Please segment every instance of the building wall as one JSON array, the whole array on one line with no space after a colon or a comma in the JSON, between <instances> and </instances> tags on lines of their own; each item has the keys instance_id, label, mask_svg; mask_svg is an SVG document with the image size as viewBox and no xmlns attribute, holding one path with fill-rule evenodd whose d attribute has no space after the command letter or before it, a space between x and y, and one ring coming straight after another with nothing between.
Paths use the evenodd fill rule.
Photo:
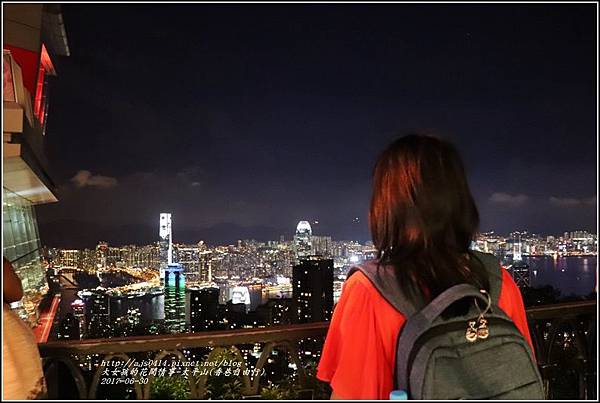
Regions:
<instances>
[{"instance_id":1,"label":"building wall","mask_svg":"<svg viewBox=\"0 0 600 403\"><path fill-rule=\"evenodd\" d=\"M10 80L8 98L3 100L3 114L11 119L3 120L3 255L12 262L24 288L24 298L13 306L21 316L33 325L37 322L37 309L42 296L48 289L44 267L41 261L42 252L34 209L34 205L57 201L54 182L46 170L46 158L43 148L47 107L46 76L56 75L52 60L56 55L69 55L64 27L58 25L61 20L60 5L28 4L3 4L3 77ZM46 39L56 37L50 50L46 49Z\"/></svg>"},{"instance_id":2,"label":"building wall","mask_svg":"<svg viewBox=\"0 0 600 403\"><path fill-rule=\"evenodd\" d=\"M8 4L3 6L3 24L4 48L11 50L23 70L23 81L30 94L34 94L37 77L36 75L39 63L39 54L41 47L41 37L43 4Z\"/></svg>"},{"instance_id":3,"label":"building wall","mask_svg":"<svg viewBox=\"0 0 600 403\"><path fill-rule=\"evenodd\" d=\"M42 254L35 212L32 204L26 199L21 197L7 189L3 187L3 255L12 262L17 274L21 279L25 296L22 301L16 305L19 314L33 325L37 320L37 305L42 293L48 288L45 280L45 271L41 259Z\"/></svg>"},{"instance_id":4,"label":"building wall","mask_svg":"<svg viewBox=\"0 0 600 403\"><path fill-rule=\"evenodd\" d=\"M299 323L326 321L330 320L333 309L333 259L322 259L314 256L301 260L301 263L293 267L293 277L292 281L293 289L293 299L295 306L295 310L294 315Z\"/></svg>"}]
</instances>

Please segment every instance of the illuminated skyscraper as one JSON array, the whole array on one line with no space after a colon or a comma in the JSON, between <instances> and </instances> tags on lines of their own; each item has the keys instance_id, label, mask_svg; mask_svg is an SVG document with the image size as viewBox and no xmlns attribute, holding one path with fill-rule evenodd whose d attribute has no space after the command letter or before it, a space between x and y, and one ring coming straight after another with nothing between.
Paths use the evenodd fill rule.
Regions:
<instances>
[{"instance_id":1,"label":"illuminated skyscraper","mask_svg":"<svg viewBox=\"0 0 600 403\"><path fill-rule=\"evenodd\" d=\"M86 328L85 311L86 307L84 302L80 299L76 299L75 301L71 303L71 306L74 317L78 320L79 324L79 331L80 337L86 333Z\"/></svg>"},{"instance_id":2,"label":"illuminated skyscraper","mask_svg":"<svg viewBox=\"0 0 600 403\"><path fill-rule=\"evenodd\" d=\"M110 314L110 298L104 291L99 291L91 294L86 300L86 307L85 314L87 325L87 338L102 338L109 337L110 333L110 325L111 321Z\"/></svg>"},{"instance_id":3,"label":"illuminated skyscraper","mask_svg":"<svg viewBox=\"0 0 600 403\"><path fill-rule=\"evenodd\" d=\"M293 299L296 306L295 318L300 323L323 321L330 320L333 309L333 259L324 259L314 256L301 259L301 263L293 267Z\"/></svg>"},{"instance_id":4,"label":"illuminated skyscraper","mask_svg":"<svg viewBox=\"0 0 600 403\"><path fill-rule=\"evenodd\" d=\"M508 272L510 273L518 287L530 287L530 268L528 264L522 260L522 234L518 232L511 233L513 247L513 251L512 255L513 257L512 264L507 267Z\"/></svg>"},{"instance_id":5,"label":"illuminated skyscraper","mask_svg":"<svg viewBox=\"0 0 600 403\"><path fill-rule=\"evenodd\" d=\"M181 280L183 280L182 275L170 274L170 280L169 284L165 284L164 291L164 317L165 323L170 333L180 333L185 331L186 325L186 300L185 287ZM171 280L175 282L175 285L172 285Z\"/></svg>"},{"instance_id":6,"label":"illuminated skyscraper","mask_svg":"<svg viewBox=\"0 0 600 403\"><path fill-rule=\"evenodd\" d=\"M198 280L202 283L212 283L212 251L201 251L199 258L200 263L199 264L199 276Z\"/></svg>"},{"instance_id":7,"label":"illuminated skyscraper","mask_svg":"<svg viewBox=\"0 0 600 403\"><path fill-rule=\"evenodd\" d=\"M165 324L171 333L180 333L185 331L186 324L185 303L185 278L182 265L178 263L170 263L164 270L164 312Z\"/></svg>"},{"instance_id":8,"label":"illuminated skyscraper","mask_svg":"<svg viewBox=\"0 0 600 403\"><path fill-rule=\"evenodd\" d=\"M165 269L168 265L172 264L172 238L171 215L170 213L160 213L159 234L159 243L160 265L160 278L164 278Z\"/></svg>"},{"instance_id":9,"label":"illuminated skyscraper","mask_svg":"<svg viewBox=\"0 0 600 403\"><path fill-rule=\"evenodd\" d=\"M521 234L517 232L513 233L513 262L518 262L522 260L522 249Z\"/></svg>"},{"instance_id":10,"label":"illuminated skyscraper","mask_svg":"<svg viewBox=\"0 0 600 403\"><path fill-rule=\"evenodd\" d=\"M185 331L185 281L184 268L181 264L173 262L172 229L171 213L162 213L160 216L159 241L160 263L160 276L164 281L164 312L165 324L171 333L180 333Z\"/></svg>"},{"instance_id":11,"label":"illuminated skyscraper","mask_svg":"<svg viewBox=\"0 0 600 403\"><path fill-rule=\"evenodd\" d=\"M105 269L107 266L107 258L108 252L109 246L108 248L108 243L104 241L100 241L97 246L96 249L96 256L97 268L100 268Z\"/></svg>"},{"instance_id":12,"label":"illuminated skyscraper","mask_svg":"<svg viewBox=\"0 0 600 403\"><path fill-rule=\"evenodd\" d=\"M298 261L302 258L307 257L311 255L312 247L312 230L309 221L300 221L297 226L296 231L294 238L294 244L296 259Z\"/></svg>"},{"instance_id":13,"label":"illuminated skyscraper","mask_svg":"<svg viewBox=\"0 0 600 403\"><path fill-rule=\"evenodd\" d=\"M188 287L186 293L186 321L190 326L191 331L196 332L216 329L218 324L219 298L219 287L213 287L201 288L195 287Z\"/></svg>"},{"instance_id":14,"label":"illuminated skyscraper","mask_svg":"<svg viewBox=\"0 0 600 403\"><path fill-rule=\"evenodd\" d=\"M70 312L66 314L64 319L60 322L57 336L59 340L78 340L81 338L80 329L80 325L79 320L75 317L73 313Z\"/></svg>"}]
</instances>

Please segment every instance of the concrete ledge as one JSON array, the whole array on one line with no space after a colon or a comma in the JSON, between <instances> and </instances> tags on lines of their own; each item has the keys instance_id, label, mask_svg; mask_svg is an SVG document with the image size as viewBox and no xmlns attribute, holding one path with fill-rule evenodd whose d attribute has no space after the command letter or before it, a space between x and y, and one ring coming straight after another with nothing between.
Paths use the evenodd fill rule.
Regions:
<instances>
[{"instance_id":1,"label":"concrete ledge","mask_svg":"<svg viewBox=\"0 0 600 403\"><path fill-rule=\"evenodd\" d=\"M21 105L16 102L4 101L3 104L4 117L3 124L3 133L23 133L23 125L24 111Z\"/></svg>"}]
</instances>

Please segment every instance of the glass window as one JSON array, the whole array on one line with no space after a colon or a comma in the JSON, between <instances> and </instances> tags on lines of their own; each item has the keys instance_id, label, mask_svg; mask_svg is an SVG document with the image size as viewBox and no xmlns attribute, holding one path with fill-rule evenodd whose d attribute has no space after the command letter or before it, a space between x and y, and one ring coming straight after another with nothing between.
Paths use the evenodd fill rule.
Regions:
<instances>
[{"instance_id":1,"label":"glass window","mask_svg":"<svg viewBox=\"0 0 600 403\"><path fill-rule=\"evenodd\" d=\"M7 189L3 187L3 233L4 237L3 250L3 255L12 262L15 272L21 279L25 296L22 301L22 306L25 312L21 313L24 318L33 321L37 316L36 311L40 296L46 287L45 271L41 259L41 246L38 233L35 212L30 202Z\"/></svg>"}]
</instances>

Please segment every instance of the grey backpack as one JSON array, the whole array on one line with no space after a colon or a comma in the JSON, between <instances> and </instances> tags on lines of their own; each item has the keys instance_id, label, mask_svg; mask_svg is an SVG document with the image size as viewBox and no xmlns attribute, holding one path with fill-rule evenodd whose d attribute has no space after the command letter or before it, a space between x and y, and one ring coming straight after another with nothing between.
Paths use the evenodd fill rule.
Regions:
<instances>
[{"instance_id":1,"label":"grey backpack","mask_svg":"<svg viewBox=\"0 0 600 403\"><path fill-rule=\"evenodd\" d=\"M366 262L349 270L348 277L357 271L363 272L383 297L407 319L398 336L395 362L394 389L405 391L410 399L469 399L540 400L544 399L543 383L529 344L512 321L497 305L502 283L502 274L498 260L492 255L475 252L475 256L483 263L489 273L491 289L489 295L468 284L460 284L447 289L422 309L418 309L403 296L391 266L378 265L376 261ZM467 314L448 318L442 315L452 304L465 298L472 299Z\"/></svg>"}]
</instances>

